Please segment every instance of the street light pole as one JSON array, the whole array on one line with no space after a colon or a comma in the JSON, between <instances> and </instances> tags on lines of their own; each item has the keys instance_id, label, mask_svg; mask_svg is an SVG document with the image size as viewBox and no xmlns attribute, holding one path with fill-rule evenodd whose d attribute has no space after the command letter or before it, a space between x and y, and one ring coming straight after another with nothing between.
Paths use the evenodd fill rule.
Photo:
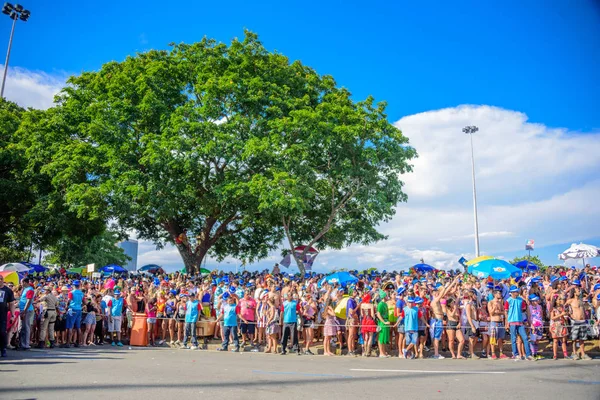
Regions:
<instances>
[{"instance_id":1,"label":"street light pole","mask_svg":"<svg viewBox=\"0 0 600 400\"><path fill-rule=\"evenodd\" d=\"M4 94L5 84L8 68L10 55L14 33L15 28L17 19L20 19L25 22L27 21L30 15L30 11L24 9L21 5L17 4L13 6L12 4L7 2L3 4L2 13L6 14L13 20L11 32L8 47L6 59L4 66L3 76L2 83L0 90L0 98L4 98Z\"/></svg>"},{"instance_id":2,"label":"street light pole","mask_svg":"<svg viewBox=\"0 0 600 400\"><path fill-rule=\"evenodd\" d=\"M471 151L472 169L472 178L473 200L474 219L475 239L475 247L476 257L480 257L479 240L478 221L476 189L475 172L473 141L472 137L474 133L478 131L478 127L474 126L466 126L462 131L470 136Z\"/></svg>"}]
</instances>

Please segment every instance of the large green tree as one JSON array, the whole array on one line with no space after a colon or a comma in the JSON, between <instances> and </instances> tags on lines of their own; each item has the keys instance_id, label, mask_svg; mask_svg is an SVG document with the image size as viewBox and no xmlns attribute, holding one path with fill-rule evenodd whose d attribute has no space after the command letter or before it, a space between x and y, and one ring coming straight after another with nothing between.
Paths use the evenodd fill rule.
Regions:
<instances>
[{"instance_id":1,"label":"large green tree","mask_svg":"<svg viewBox=\"0 0 600 400\"><path fill-rule=\"evenodd\" d=\"M208 253L221 257L228 255L248 261L263 257L281 241L283 231L262 214L257 193L252 190L254 176L268 168L263 155L256 157L253 139L268 136L289 118L292 111L317 106L324 89L330 85L312 70L277 53L268 52L253 33L247 32L243 40L235 40L228 46L205 38L200 43L175 45L170 51L151 51L106 64L98 72L88 72L72 78L59 97L53 129L61 145L49 168L53 173L55 186L64 188L70 206L84 215L116 218L120 226L135 229L141 238L153 240L159 246L169 243L176 245L188 271L196 270Z\"/></svg>"}]
</instances>

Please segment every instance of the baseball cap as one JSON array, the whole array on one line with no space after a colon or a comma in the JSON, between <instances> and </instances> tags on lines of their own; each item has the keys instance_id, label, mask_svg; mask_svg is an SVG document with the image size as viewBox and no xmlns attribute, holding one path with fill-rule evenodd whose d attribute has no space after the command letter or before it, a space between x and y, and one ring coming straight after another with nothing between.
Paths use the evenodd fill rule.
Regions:
<instances>
[{"instance_id":1,"label":"baseball cap","mask_svg":"<svg viewBox=\"0 0 600 400\"><path fill-rule=\"evenodd\" d=\"M552 284L558 281L559 279L558 277L554 276L552 276L550 280L551 284Z\"/></svg>"},{"instance_id":2,"label":"baseball cap","mask_svg":"<svg viewBox=\"0 0 600 400\"><path fill-rule=\"evenodd\" d=\"M530 296L528 297L530 301L539 301L540 299L540 297L539 296L535 294L530 294L532 295L528 295Z\"/></svg>"},{"instance_id":3,"label":"baseball cap","mask_svg":"<svg viewBox=\"0 0 600 400\"><path fill-rule=\"evenodd\" d=\"M579 279L576 279L571 283L576 286L581 286L581 283Z\"/></svg>"},{"instance_id":4,"label":"baseball cap","mask_svg":"<svg viewBox=\"0 0 600 400\"><path fill-rule=\"evenodd\" d=\"M494 286L493 282L489 282L486 284L487 288L492 289L494 288Z\"/></svg>"},{"instance_id":5,"label":"baseball cap","mask_svg":"<svg viewBox=\"0 0 600 400\"><path fill-rule=\"evenodd\" d=\"M230 296L231 295L227 292L226 292L222 295L222 299L227 300Z\"/></svg>"},{"instance_id":6,"label":"baseball cap","mask_svg":"<svg viewBox=\"0 0 600 400\"><path fill-rule=\"evenodd\" d=\"M419 297L415 297L414 301L416 305L417 304L422 304L424 302L423 298Z\"/></svg>"},{"instance_id":7,"label":"baseball cap","mask_svg":"<svg viewBox=\"0 0 600 400\"><path fill-rule=\"evenodd\" d=\"M510 287L509 292L512 293L517 293L519 291L518 287L513 285L513 286Z\"/></svg>"},{"instance_id":8,"label":"baseball cap","mask_svg":"<svg viewBox=\"0 0 600 400\"><path fill-rule=\"evenodd\" d=\"M408 296L406 299L407 302L409 303L413 303L415 302L415 298L412 296Z\"/></svg>"},{"instance_id":9,"label":"baseball cap","mask_svg":"<svg viewBox=\"0 0 600 400\"><path fill-rule=\"evenodd\" d=\"M592 290L595 291L600 289L600 283L598 283L594 285Z\"/></svg>"},{"instance_id":10,"label":"baseball cap","mask_svg":"<svg viewBox=\"0 0 600 400\"><path fill-rule=\"evenodd\" d=\"M118 296L119 295L121 294L120 290L118 289L117 288L114 292L114 294Z\"/></svg>"},{"instance_id":11,"label":"baseball cap","mask_svg":"<svg viewBox=\"0 0 600 400\"><path fill-rule=\"evenodd\" d=\"M74 280L73 283L74 286L79 287L81 283L80 282L79 280Z\"/></svg>"},{"instance_id":12,"label":"baseball cap","mask_svg":"<svg viewBox=\"0 0 600 400\"><path fill-rule=\"evenodd\" d=\"M406 291L405 287L402 286L398 288L397 291L397 295L401 295Z\"/></svg>"}]
</instances>

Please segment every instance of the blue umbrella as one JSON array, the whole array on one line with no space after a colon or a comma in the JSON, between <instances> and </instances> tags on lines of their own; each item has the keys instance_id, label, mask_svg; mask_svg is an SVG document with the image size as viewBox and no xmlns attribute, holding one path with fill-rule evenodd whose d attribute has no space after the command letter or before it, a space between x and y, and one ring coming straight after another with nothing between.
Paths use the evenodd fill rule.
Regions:
<instances>
[{"instance_id":1,"label":"blue umbrella","mask_svg":"<svg viewBox=\"0 0 600 400\"><path fill-rule=\"evenodd\" d=\"M535 264L527 260L523 260L513 264L517 267L521 269L528 270L539 270L539 267Z\"/></svg>"},{"instance_id":2,"label":"blue umbrella","mask_svg":"<svg viewBox=\"0 0 600 400\"><path fill-rule=\"evenodd\" d=\"M333 273L323 278L320 284L322 285L325 281L331 284L338 283L342 286L346 286L346 285L358 282L358 278L357 278L349 273L344 271L340 272Z\"/></svg>"},{"instance_id":3,"label":"blue umbrella","mask_svg":"<svg viewBox=\"0 0 600 400\"><path fill-rule=\"evenodd\" d=\"M100 271L107 273L120 273L127 272L127 270L120 266L115 264L110 264L103 267L102 267Z\"/></svg>"},{"instance_id":4,"label":"blue umbrella","mask_svg":"<svg viewBox=\"0 0 600 400\"><path fill-rule=\"evenodd\" d=\"M426 272L431 272L435 270L435 268L427 264L421 263L413 266L413 267L415 270L415 271L423 273Z\"/></svg>"},{"instance_id":5,"label":"blue umbrella","mask_svg":"<svg viewBox=\"0 0 600 400\"><path fill-rule=\"evenodd\" d=\"M142 272L148 272L153 274L162 269L163 268L155 264L147 264L149 265L145 265L138 269L137 271Z\"/></svg>"},{"instance_id":6,"label":"blue umbrella","mask_svg":"<svg viewBox=\"0 0 600 400\"><path fill-rule=\"evenodd\" d=\"M45 272L49 269L39 264L32 264L28 262L21 262L21 264L25 265L30 268L30 273L38 273Z\"/></svg>"},{"instance_id":7,"label":"blue umbrella","mask_svg":"<svg viewBox=\"0 0 600 400\"><path fill-rule=\"evenodd\" d=\"M494 279L507 279L511 277L517 278L522 276L522 271L513 265L503 260L495 259L487 259L489 260L484 260L472 265L468 267L468 272L479 278L484 278L491 277Z\"/></svg>"}]
</instances>

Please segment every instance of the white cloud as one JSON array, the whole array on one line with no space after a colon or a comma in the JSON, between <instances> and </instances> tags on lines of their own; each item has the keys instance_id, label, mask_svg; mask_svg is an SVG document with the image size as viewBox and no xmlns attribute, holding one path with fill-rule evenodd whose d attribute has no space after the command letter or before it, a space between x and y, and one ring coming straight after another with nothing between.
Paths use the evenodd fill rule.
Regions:
<instances>
[{"instance_id":1,"label":"white cloud","mask_svg":"<svg viewBox=\"0 0 600 400\"><path fill-rule=\"evenodd\" d=\"M4 94L6 99L10 100L15 102L23 107L30 107L40 109L46 109L52 106L54 96L64 87L67 77L66 73L49 74L41 71L33 71L18 67L14 67L9 65L9 67ZM0 69L4 70L3 64Z\"/></svg>"}]
</instances>

